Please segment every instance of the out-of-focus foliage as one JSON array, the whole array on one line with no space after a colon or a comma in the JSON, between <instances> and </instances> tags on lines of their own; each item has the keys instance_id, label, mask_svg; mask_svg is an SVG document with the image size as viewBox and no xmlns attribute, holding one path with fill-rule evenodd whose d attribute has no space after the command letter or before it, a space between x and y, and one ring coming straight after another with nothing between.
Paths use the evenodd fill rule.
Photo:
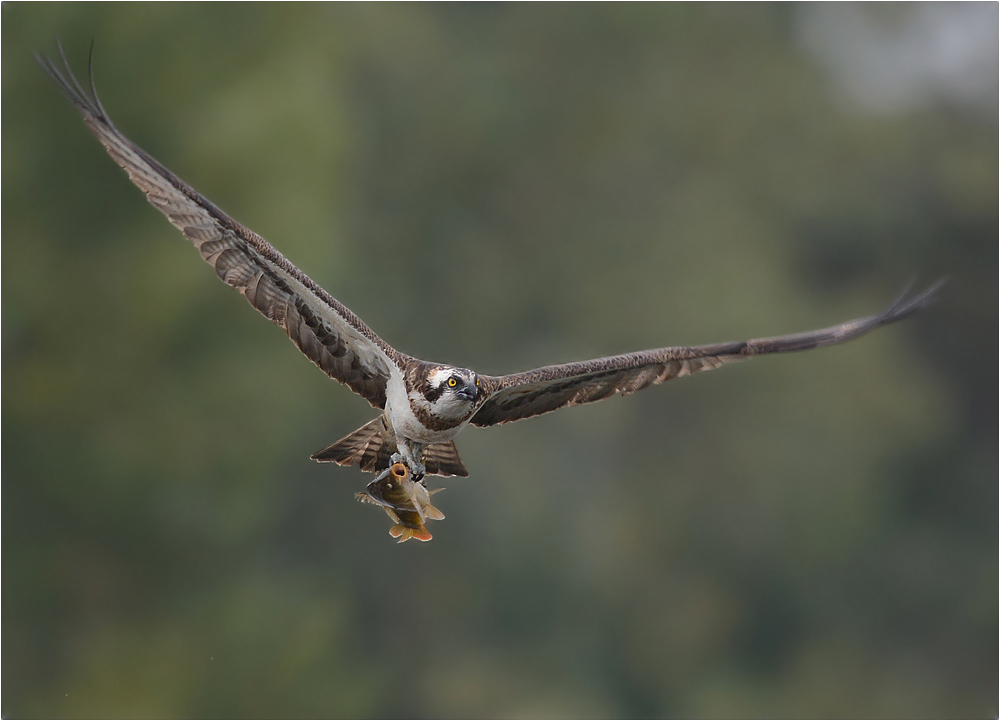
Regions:
<instances>
[{"instance_id":1,"label":"out-of-focus foliage","mask_svg":"<svg viewBox=\"0 0 1000 721\"><path fill-rule=\"evenodd\" d=\"M998 163L995 4L844 9L789 5L477 5L4 4L2 12L3 716L119 716L549 716L996 717L998 672L997 372ZM913 277L951 276L940 303L926 314L842 347L745 363L639 394L458 438L472 478L448 480L433 543L396 545L382 514L353 500L371 476L312 463L307 456L375 415L365 403L326 378L221 282L115 166L29 54L54 51L57 32L78 72L94 39L96 84L118 127L216 203L268 239L401 351L497 373L647 347L738 339L820 327L880 309ZM962 41L941 52L936 31L956 33Z\"/></svg>"}]
</instances>

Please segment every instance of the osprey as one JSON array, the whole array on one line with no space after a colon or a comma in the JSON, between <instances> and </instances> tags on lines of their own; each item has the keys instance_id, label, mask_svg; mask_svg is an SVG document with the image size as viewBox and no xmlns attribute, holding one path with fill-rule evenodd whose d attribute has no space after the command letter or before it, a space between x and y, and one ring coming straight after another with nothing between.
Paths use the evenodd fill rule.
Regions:
<instances>
[{"instance_id":1,"label":"osprey","mask_svg":"<svg viewBox=\"0 0 1000 721\"><path fill-rule=\"evenodd\" d=\"M379 471L404 460L418 481L425 474L468 476L452 439L468 424L484 427L540 415L563 407L602 400L616 394L626 395L659 383L758 355L803 350L845 342L925 308L941 282L909 300L906 293L880 313L819 330L761 339L690 347L670 347L548 367L499 377L481 375L468 369L420 360L396 350L256 233L241 225L123 135L113 124L95 92L91 54L89 95L75 78L60 47L65 77L49 58L36 56L43 69L74 104L91 130L152 204L193 243L223 281L244 295L253 307L284 330L295 345L326 374L350 388L382 413L369 423L312 456L316 460L358 466L365 472Z\"/></svg>"}]
</instances>

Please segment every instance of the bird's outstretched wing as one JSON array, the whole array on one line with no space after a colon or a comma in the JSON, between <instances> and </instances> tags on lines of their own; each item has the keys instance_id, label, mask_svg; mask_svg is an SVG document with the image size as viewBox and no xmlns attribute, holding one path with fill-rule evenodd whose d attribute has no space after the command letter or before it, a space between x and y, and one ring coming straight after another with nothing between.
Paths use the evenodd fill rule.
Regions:
<instances>
[{"instance_id":1,"label":"bird's outstretched wing","mask_svg":"<svg viewBox=\"0 0 1000 721\"><path fill-rule=\"evenodd\" d=\"M65 75L48 57L35 56L45 72L70 99L113 159L127 172L132 182L146 194L148 201L168 218L197 248L223 281L243 294L253 307L285 330L297 347L329 376L351 388L375 407L383 408L391 364L401 365L407 358L380 339L366 324L298 269L265 240L231 218L122 134L112 123L98 97L94 86L91 48L89 95L72 73L60 46Z\"/></svg>"},{"instance_id":2,"label":"bird's outstretched wing","mask_svg":"<svg viewBox=\"0 0 1000 721\"><path fill-rule=\"evenodd\" d=\"M845 342L869 332L881 326L901 319L925 307L944 281L940 281L909 301L906 293L880 313L824 329L768 338L691 347L661 348L588 361L551 366L512 375L483 379L487 386L497 388L471 419L472 425L485 426L510 422L550 412L565 406L576 405L602 400L616 394L628 394L671 379L718 367L726 363L765 354L803 350Z\"/></svg>"}]
</instances>

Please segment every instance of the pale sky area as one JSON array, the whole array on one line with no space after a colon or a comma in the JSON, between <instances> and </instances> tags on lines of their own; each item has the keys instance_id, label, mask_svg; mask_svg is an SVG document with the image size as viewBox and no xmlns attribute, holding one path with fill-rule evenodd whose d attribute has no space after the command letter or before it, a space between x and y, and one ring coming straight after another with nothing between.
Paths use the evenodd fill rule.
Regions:
<instances>
[{"instance_id":1,"label":"pale sky area","mask_svg":"<svg viewBox=\"0 0 1000 721\"><path fill-rule=\"evenodd\" d=\"M817 3L800 6L797 19L799 41L820 60L841 86L845 98L860 109L881 114L904 112L942 101L980 110L995 116L997 111L998 4L983 3L941 3L891 4Z\"/></svg>"}]
</instances>

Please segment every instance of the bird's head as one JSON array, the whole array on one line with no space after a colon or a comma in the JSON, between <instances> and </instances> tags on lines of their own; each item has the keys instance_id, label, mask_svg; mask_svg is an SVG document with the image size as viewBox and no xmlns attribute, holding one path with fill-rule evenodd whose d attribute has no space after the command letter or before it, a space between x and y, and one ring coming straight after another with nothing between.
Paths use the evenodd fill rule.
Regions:
<instances>
[{"instance_id":1,"label":"bird's head","mask_svg":"<svg viewBox=\"0 0 1000 721\"><path fill-rule=\"evenodd\" d=\"M468 413L473 405L479 397L480 389L480 381L478 375L471 370L447 366L430 366L427 370L426 380L421 389L430 411L435 415L441 417L461 417Z\"/></svg>"}]
</instances>

